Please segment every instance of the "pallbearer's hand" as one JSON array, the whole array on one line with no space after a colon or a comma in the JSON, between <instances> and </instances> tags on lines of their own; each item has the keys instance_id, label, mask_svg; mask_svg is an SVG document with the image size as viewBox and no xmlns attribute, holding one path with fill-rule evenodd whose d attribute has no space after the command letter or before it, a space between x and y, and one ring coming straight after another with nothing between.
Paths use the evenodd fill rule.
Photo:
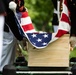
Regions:
<instances>
[{"instance_id":1,"label":"pallbearer's hand","mask_svg":"<svg viewBox=\"0 0 76 75\"><path fill-rule=\"evenodd\" d=\"M70 39L70 43L71 49L74 49L76 46L76 37L75 36L71 36Z\"/></svg>"}]
</instances>

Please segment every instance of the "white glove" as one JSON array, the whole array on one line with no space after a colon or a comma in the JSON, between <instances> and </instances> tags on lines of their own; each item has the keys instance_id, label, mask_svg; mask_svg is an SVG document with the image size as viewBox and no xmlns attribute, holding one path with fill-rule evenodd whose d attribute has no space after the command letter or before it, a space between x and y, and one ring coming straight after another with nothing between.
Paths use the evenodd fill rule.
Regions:
<instances>
[{"instance_id":1,"label":"white glove","mask_svg":"<svg viewBox=\"0 0 76 75\"><path fill-rule=\"evenodd\" d=\"M76 37L75 36L71 36L70 39L70 44L73 49L76 47Z\"/></svg>"},{"instance_id":2,"label":"white glove","mask_svg":"<svg viewBox=\"0 0 76 75\"><path fill-rule=\"evenodd\" d=\"M17 4L13 1L12 0L9 4L9 9L11 9L14 13L16 10Z\"/></svg>"}]
</instances>

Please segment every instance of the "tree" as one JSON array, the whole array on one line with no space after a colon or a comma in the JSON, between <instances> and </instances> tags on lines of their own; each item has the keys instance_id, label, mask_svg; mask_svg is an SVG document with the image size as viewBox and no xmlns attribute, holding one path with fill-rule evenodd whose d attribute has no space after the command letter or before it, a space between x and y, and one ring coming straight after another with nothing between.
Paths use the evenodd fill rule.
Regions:
<instances>
[{"instance_id":1,"label":"tree","mask_svg":"<svg viewBox=\"0 0 76 75\"><path fill-rule=\"evenodd\" d=\"M52 30L52 26L51 22L53 14L53 5L51 0L25 0L25 6L27 7L28 11L29 14L36 29L36 30L40 31L44 31L51 32Z\"/></svg>"}]
</instances>

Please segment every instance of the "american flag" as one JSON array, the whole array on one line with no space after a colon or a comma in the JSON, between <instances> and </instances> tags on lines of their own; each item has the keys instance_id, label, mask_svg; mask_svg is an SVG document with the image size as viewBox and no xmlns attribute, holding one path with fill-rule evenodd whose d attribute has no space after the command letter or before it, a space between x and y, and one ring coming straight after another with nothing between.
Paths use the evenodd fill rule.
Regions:
<instances>
[{"instance_id":1,"label":"american flag","mask_svg":"<svg viewBox=\"0 0 76 75\"><path fill-rule=\"evenodd\" d=\"M35 29L31 20L30 16L29 16L27 11L25 12L20 13L22 14L21 21L21 26L25 34L26 33L35 32Z\"/></svg>"},{"instance_id":2,"label":"american flag","mask_svg":"<svg viewBox=\"0 0 76 75\"><path fill-rule=\"evenodd\" d=\"M67 0L63 0L63 7L62 5L63 9L61 15L60 21L59 24L58 33L57 31L56 37L60 37L65 34L70 33L70 27L71 29L70 22L70 17L69 19L70 15L69 13L71 12L68 10L68 6L66 5L68 5Z\"/></svg>"},{"instance_id":3,"label":"american flag","mask_svg":"<svg viewBox=\"0 0 76 75\"><path fill-rule=\"evenodd\" d=\"M39 49L47 47L48 44L56 40L60 37L64 35L65 34L69 33L70 29L70 25L69 12L67 5L67 0L63 0L63 10L61 14L60 22L59 23L59 27L57 33L51 33L43 32L41 33L36 31L33 25L30 17L29 16L27 11L25 12L20 13L22 14L21 21L20 25L23 32L31 44L35 47Z\"/></svg>"}]
</instances>

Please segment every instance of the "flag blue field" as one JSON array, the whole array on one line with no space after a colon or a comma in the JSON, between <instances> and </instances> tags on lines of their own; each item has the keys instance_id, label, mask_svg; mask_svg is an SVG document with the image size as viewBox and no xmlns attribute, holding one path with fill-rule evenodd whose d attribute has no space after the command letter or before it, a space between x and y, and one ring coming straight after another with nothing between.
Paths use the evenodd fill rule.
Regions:
<instances>
[{"instance_id":1,"label":"flag blue field","mask_svg":"<svg viewBox=\"0 0 76 75\"><path fill-rule=\"evenodd\" d=\"M52 33L27 33L27 37L29 41L34 47L38 48L42 49L40 48L45 48L50 42L52 38Z\"/></svg>"}]
</instances>

